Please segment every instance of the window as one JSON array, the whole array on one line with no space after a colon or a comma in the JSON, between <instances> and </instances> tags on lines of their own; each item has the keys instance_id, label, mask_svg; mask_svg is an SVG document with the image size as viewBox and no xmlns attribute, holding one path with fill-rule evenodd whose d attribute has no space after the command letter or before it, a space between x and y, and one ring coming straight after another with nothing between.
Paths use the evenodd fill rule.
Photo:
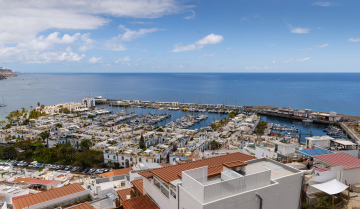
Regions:
<instances>
[{"instance_id":1,"label":"window","mask_svg":"<svg viewBox=\"0 0 360 209\"><path fill-rule=\"evenodd\" d=\"M124 162L122 162L122 165L124 165Z\"/></svg>"},{"instance_id":2,"label":"window","mask_svg":"<svg viewBox=\"0 0 360 209\"><path fill-rule=\"evenodd\" d=\"M121 187L124 187L125 185L125 181L121 181Z\"/></svg>"},{"instance_id":3,"label":"window","mask_svg":"<svg viewBox=\"0 0 360 209\"><path fill-rule=\"evenodd\" d=\"M146 162L148 162L148 159L146 159Z\"/></svg>"},{"instance_id":4,"label":"window","mask_svg":"<svg viewBox=\"0 0 360 209\"><path fill-rule=\"evenodd\" d=\"M160 183L155 177L154 179L154 184L156 187L160 189Z\"/></svg>"},{"instance_id":5,"label":"window","mask_svg":"<svg viewBox=\"0 0 360 209\"><path fill-rule=\"evenodd\" d=\"M168 199L169 197L169 189L167 184L159 179L155 177L154 178L154 184ZM175 197L176 199L176 194Z\"/></svg>"},{"instance_id":6,"label":"window","mask_svg":"<svg viewBox=\"0 0 360 209\"><path fill-rule=\"evenodd\" d=\"M141 162L141 158L139 158L139 162Z\"/></svg>"},{"instance_id":7,"label":"window","mask_svg":"<svg viewBox=\"0 0 360 209\"><path fill-rule=\"evenodd\" d=\"M171 196L175 198L176 200L176 194L171 188L170 191Z\"/></svg>"},{"instance_id":8,"label":"window","mask_svg":"<svg viewBox=\"0 0 360 209\"><path fill-rule=\"evenodd\" d=\"M169 192L161 183L161 191L168 199L169 197Z\"/></svg>"},{"instance_id":9,"label":"window","mask_svg":"<svg viewBox=\"0 0 360 209\"><path fill-rule=\"evenodd\" d=\"M132 161L132 158L130 158L130 161Z\"/></svg>"},{"instance_id":10,"label":"window","mask_svg":"<svg viewBox=\"0 0 360 209\"><path fill-rule=\"evenodd\" d=\"M116 159L116 156L113 156L113 159Z\"/></svg>"},{"instance_id":11,"label":"window","mask_svg":"<svg viewBox=\"0 0 360 209\"><path fill-rule=\"evenodd\" d=\"M108 154L107 158L110 158Z\"/></svg>"},{"instance_id":12,"label":"window","mask_svg":"<svg viewBox=\"0 0 360 209\"><path fill-rule=\"evenodd\" d=\"M122 156L122 160L124 160L124 156Z\"/></svg>"}]
</instances>

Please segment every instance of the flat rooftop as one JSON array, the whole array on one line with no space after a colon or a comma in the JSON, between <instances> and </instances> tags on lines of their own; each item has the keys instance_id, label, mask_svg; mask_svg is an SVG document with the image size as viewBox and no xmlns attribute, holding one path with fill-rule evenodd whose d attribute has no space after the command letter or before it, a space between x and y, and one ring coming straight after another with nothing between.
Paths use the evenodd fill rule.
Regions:
<instances>
[{"instance_id":1,"label":"flat rooftop","mask_svg":"<svg viewBox=\"0 0 360 209\"><path fill-rule=\"evenodd\" d=\"M262 159L250 160L252 161L247 161L246 171L246 175L250 175L256 173L268 170L271 170L271 174L270 179L273 180L279 178L296 173L300 172L300 171L289 166L287 166L281 163L264 158L260 158Z\"/></svg>"}]
</instances>

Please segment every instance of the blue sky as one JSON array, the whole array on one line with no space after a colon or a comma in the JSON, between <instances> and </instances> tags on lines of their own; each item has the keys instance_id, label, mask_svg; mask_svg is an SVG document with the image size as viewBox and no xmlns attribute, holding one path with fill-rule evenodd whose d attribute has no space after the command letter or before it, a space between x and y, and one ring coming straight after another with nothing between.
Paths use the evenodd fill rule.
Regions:
<instances>
[{"instance_id":1,"label":"blue sky","mask_svg":"<svg viewBox=\"0 0 360 209\"><path fill-rule=\"evenodd\" d=\"M360 60L360 53L359 1L261 0L196 0L192 1L158 0L120 0L116 1L104 0L84 0L38 1L0 0L0 65L22 72L139 72L359 72Z\"/></svg>"}]
</instances>

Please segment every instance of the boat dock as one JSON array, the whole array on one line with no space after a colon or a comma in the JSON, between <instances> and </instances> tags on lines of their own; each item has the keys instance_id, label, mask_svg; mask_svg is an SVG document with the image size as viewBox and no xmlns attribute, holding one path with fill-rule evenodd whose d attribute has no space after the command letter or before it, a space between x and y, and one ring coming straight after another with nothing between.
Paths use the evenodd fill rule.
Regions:
<instances>
[{"instance_id":1,"label":"boat dock","mask_svg":"<svg viewBox=\"0 0 360 209\"><path fill-rule=\"evenodd\" d=\"M356 131L354 127L356 127L353 125L357 125L357 124L341 122L340 125L340 126L342 129L346 134L348 136L356 142L354 143L360 144L360 133Z\"/></svg>"}]
</instances>

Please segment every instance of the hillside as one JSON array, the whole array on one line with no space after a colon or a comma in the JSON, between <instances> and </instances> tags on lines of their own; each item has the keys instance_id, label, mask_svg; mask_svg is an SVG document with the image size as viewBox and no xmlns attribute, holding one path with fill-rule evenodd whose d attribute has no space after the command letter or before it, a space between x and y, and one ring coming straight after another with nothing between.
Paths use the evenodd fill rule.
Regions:
<instances>
[{"instance_id":1,"label":"hillside","mask_svg":"<svg viewBox=\"0 0 360 209\"><path fill-rule=\"evenodd\" d=\"M3 67L0 67L0 79L5 79L5 77L15 77L18 76L14 73L13 73L11 69Z\"/></svg>"}]
</instances>

